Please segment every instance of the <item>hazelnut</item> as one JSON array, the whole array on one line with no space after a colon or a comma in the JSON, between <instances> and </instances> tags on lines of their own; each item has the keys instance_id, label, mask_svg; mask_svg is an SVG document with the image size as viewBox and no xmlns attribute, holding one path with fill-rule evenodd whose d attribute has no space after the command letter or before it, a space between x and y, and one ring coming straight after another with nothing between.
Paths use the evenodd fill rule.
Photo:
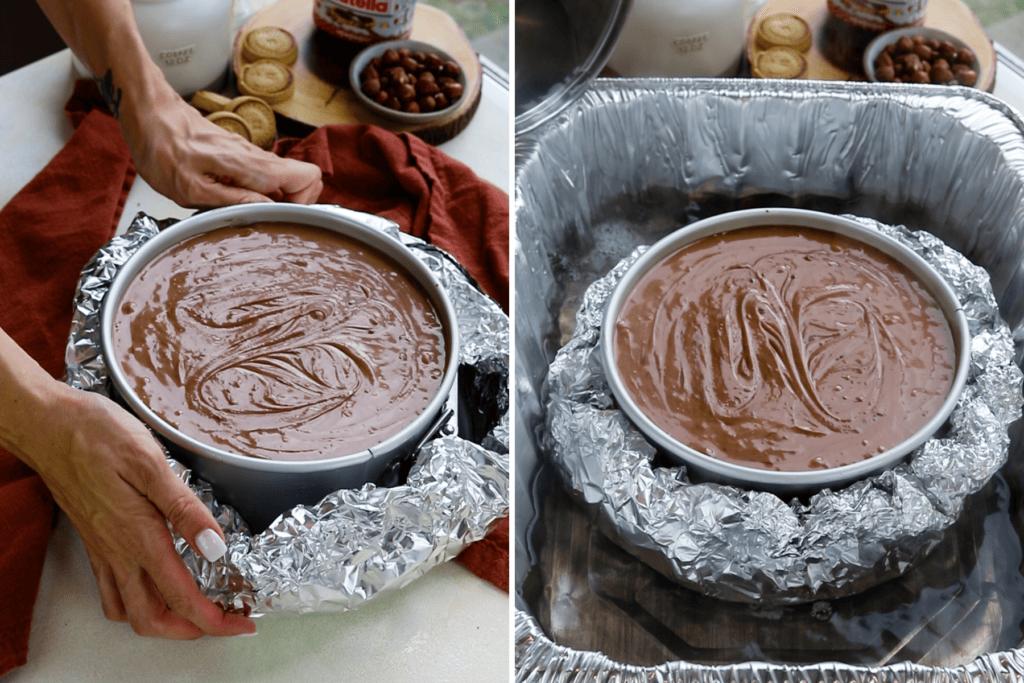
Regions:
<instances>
[{"instance_id":1,"label":"hazelnut","mask_svg":"<svg viewBox=\"0 0 1024 683\"><path fill-rule=\"evenodd\" d=\"M399 54L396 50L388 48L383 54L382 52L381 61L384 66L393 66L398 64L400 60Z\"/></svg>"},{"instance_id":2,"label":"hazelnut","mask_svg":"<svg viewBox=\"0 0 1024 683\"><path fill-rule=\"evenodd\" d=\"M949 68L938 65L937 66L933 66L929 74L932 82L937 83L946 84L953 80L953 75Z\"/></svg>"},{"instance_id":3,"label":"hazelnut","mask_svg":"<svg viewBox=\"0 0 1024 683\"><path fill-rule=\"evenodd\" d=\"M457 78L462 74L462 70L457 62L450 60L443 63L443 70L444 74L452 77Z\"/></svg>"},{"instance_id":4,"label":"hazelnut","mask_svg":"<svg viewBox=\"0 0 1024 683\"><path fill-rule=\"evenodd\" d=\"M463 93L463 86L459 83L454 83L446 84L443 88L443 92L450 101L454 101L460 98Z\"/></svg>"},{"instance_id":5,"label":"hazelnut","mask_svg":"<svg viewBox=\"0 0 1024 683\"><path fill-rule=\"evenodd\" d=\"M906 70L906 71L912 73L921 69L923 65L923 62L917 54L912 52L901 57Z\"/></svg>"},{"instance_id":6,"label":"hazelnut","mask_svg":"<svg viewBox=\"0 0 1024 683\"><path fill-rule=\"evenodd\" d=\"M394 66L388 70L387 75L390 84L399 85L409 82L408 75L402 67L398 66Z\"/></svg>"},{"instance_id":7,"label":"hazelnut","mask_svg":"<svg viewBox=\"0 0 1024 683\"><path fill-rule=\"evenodd\" d=\"M442 90L434 80L421 79L416 83L416 92L421 95L434 95Z\"/></svg>"},{"instance_id":8,"label":"hazelnut","mask_svg":"<svg viewBox=\"0 0 1024 683\"><path fill-rule=\"evenodd\" d=\"M381 84L379 78L370 78L362 81L362 92L371 98L375 98L380 91L381 93Z\"/></svg>"},{"instance_id":9,"label":"hazelnut","mask_svg":"<svg viewBox=\"0 0 1024 683\"><path fill-rule=\"evenodd\" d=\"M956 56L958 49L950 40L944 40L940 42L938 52L944 57L948 59L952 59Z\"/></svg>"},{"instance_id":10,"label":"hazelnut","mask_svg":"<svg viewBox=\"0 0 1024 683\"><path fill-rule=\"evenodd\" d=\"M887 66L883 66L876 68L875 73L876 78L881 81L892 81L895 77L895 72L893 66L889 65Z\"/></svg>"},{"instance_id":11,"label":"hazelnut","mask_svg":"<svg viewBox=\"0 0 1024 683\"><path fill-rule=\"evenodd\" d=\"M955 59L956 62L970 66L973 65L977 58L974 52L968 47L962 47L957 52Z\"/></svg>"},{"instance_id":12,"label":"hazelnut","mask_svg":"<svg viewBox=\"0 0 1024 683\"><path fill-rule=\"evenodd\" d=\"M425 55L423 62L428 70L428 71L437 71L441 69L443 65L443 61L440 56L433 54Z\"/></svg>"},{"instance_id":13,"label":"hazelnut","mask_svg":"<svg viewBox=\"0 0 1024 683\"><path fill-rule=\"evenodd\" d=\"M408 83L406 83L399 86L397 93L398 98L403 102L408 102L415 99L417 94L416 88Z\"/></svg>"},{"instance_id":14,"label":"hazelnut","mask_svg":"<svg viewBox=\"0 0 1024 683\"><path fill-rule=\"evenodd\" d=\"M971 87L976 85L978 78L978 73L969 68L956 75L957 80L963 85Z\"/></svg>"}]
</instances>

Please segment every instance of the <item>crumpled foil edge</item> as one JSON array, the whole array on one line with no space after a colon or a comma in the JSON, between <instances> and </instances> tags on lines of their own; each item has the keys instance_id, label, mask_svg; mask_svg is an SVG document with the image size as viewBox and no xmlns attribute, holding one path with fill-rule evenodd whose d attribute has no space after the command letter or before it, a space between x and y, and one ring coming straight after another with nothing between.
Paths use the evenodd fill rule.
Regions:
<instances>
[{"instance_id":1,"label":"crumpled foil edge","mask_svg":"<svg viewBox=\"0 0 1024 683\"><path fill-rule=\"evenodd\" d=\"M930 439L899 466L836 491L824 490L806 502L784 501L774 494L715 484L691 484L684 468L651 468L654 449L614 405L600 359L598 345L606 301L628 267L645 249L638 249L587 289L572 339L559 351L549 369L547 419L543 442L557 470L575 498L595 515L600 529L616 543L668 577L714 598L765 605L786 605L849 596L901 574L928 554L959 514L967 497L981 489L1006 461L1009 450L1008 426L1022 415L1022 373L1013 361L1014 348L1010 330L999 314L987 273L932 235L855 216L848 216L903 243L928 261L949 282L961 302L971 329L971 367L966 387L950 419L950 433Z\"/></svg>"},{"instance_id":2,"label":"crumpled foil edge","mask_svg":"<svg viewBox=\"0 0 1024 683\"><path fill-rule=\"evenodd\" d=\"M744 683L776 683L782 681L850 683L976 683L980 681L1021 680L1024 676L1024 652L1018 650L984 655L967 664L954 667L932 667L911 663L899 663L881 667L868 667L831 663L815 665L784 665L759 662L743 662L732 665L707 666L681 661L674 661L650 667L621 664L599 652L579 651L553 643L543 632L534 618L518 610L515 616L515 667L517 683L568 683L572 682L605 683L678 683L738 681Z\"/></svg>"},{"instance_id":3,"label":"crumpled foil edge","mask_svg":"<svg viewBox=\"0 0 1024 683\"><path fill-rule=\"evenodd\" d=\"M421 448L405 485L383 489L372 484L331 494L314 506L299 506L279 517L266 531L254 536L233 509L216 501L208 484L191 476L190 470L168 455L169 466L194 490L224 529L229 551L214 564L197 555L183 538L173 533L176 548L204 595L224 608L256 617L264 614L342 611L352 609L379 595L399 589L437 565L455 557L467 545L483 538L509 512L509 403L506 395L490 396L501 416L498 425L478 444L453 436L436 437ZM461 342L461 365L472 365L483 375L508 377L510 346L508 318L496 303L476 288L454 258L414 237L399 232L397 225L383 218L325 204L319 207L399 238L442 282L456 310ZM66 351L66 384L110 396L106 366L100 345L100 312L104 296L120 266L167 223L139 213L125 234L111 239L83 269L75 296L73 322Z\"/></svg>"}]
</instances>

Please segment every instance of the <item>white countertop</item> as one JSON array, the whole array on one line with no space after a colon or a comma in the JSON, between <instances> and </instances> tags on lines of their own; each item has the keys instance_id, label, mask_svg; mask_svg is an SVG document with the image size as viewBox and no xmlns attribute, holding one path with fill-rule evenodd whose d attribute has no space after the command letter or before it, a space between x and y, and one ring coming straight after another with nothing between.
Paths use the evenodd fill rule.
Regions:
<instances>
[{"instance_id":1,"label":"white countertop","mask_svg":"<svg viewBox=\"0 0 1024 683\"><path fill-rule=\"evenodd\" d=\"M399 591L374 599L352 612L294 616L270 615L258 618L256 637L179 642L136 637L128 624L109 622L103 617L98 592L81 539L64 514L60 514L49 544L32 626L27 665L4 676L3 683L163 681L437 681L486 683L510 680L510 602L507 594L452 561L437 567ZM0 148L5 152L5 168L0 177L0 206L4 205L59 151L73 132L62 111L74 83L70 52L66 50L0 77ZM511 173L509 89L505 81L485 77L481 106L466 131L440 148L507 192ZM121 223L122 229L139 210L159 218L182 218L192 213L159 196L139 177L130 192Z\"/></svg>"}]
</instances>

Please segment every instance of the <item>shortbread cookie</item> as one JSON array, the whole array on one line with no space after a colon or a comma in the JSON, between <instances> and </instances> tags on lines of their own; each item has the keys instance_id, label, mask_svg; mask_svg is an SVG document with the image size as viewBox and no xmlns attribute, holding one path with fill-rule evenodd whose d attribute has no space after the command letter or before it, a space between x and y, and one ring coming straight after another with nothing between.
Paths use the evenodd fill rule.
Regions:
<instances>
[{"instance_id":1,"label":"shortbread cookie","mask_svg":"<svg viewBox=\"0 0 1024 683\"><path fill-rule=\"evenodd\" d=\"M241 56L247 63L263 59L271 59L289 66L297 62L298 46L293 34L282 28L273 26L264 26L255 28L246 33L241 43Z\"/></svg>"},{"instance_id":2,"label":"shortbread cookie","mask_svg":"<svg viewBox=\"0 0 1024 683\"><path fill-rule=\"evenodd\" d=\"M230 102L230 98L210 91L198 91L193 96L191 100L192 106L204 112L209 113L225 110Z\"/></svg>"},{"instance_id":3,"label":"shortbread cookie","mask_svg":"<svg viewBox=\"0 0 1024 683\"><path fill-rule=\"evenodd\" d=\"M754 64L751 69L753 75L758 78L771 78L794 79L803 77L807 70L808 64L805 58L800 52L788 47L774 47L756 55Z\"/></svg>"},{"instance_id":4,"label":"shortbread cookie","mask_svg":"<svg viewBox=\"0 0 1024 683\"><path fill-rule=\"evenodd\" d=\"M294 75L289 67L277 61L266 59L261 59L241 67L238 79L238 89L242 94L261 98L269 104L277 104L290 99L294 92L295 86Z\"/></svg>"},{"instance_id":5,"label":"shortbread cookie","mask_svg":"<svg viewBox=\"0 0 1024 683\"><path fill-rule=\"evenodd\" d=\"M273 145L276 138L276 121L273 109L262 99L252 96L241 96L230 100L226 109L242 117L248 125L251 133L251 141L256 145L265 149Z\"/></svg>"},{"instance_id":6,"label":"shortbread cookie","mask_svg":"<svg viewBox=\"0 0 1024 683\"><path fill-rule=\"evenodd\" d=\"M253 138L252 133L247 122L239 115L231 112L221 111L209 114L206 118L223 128L229 131L240 135L251 142Z\"/></svg>"}]
</instances>

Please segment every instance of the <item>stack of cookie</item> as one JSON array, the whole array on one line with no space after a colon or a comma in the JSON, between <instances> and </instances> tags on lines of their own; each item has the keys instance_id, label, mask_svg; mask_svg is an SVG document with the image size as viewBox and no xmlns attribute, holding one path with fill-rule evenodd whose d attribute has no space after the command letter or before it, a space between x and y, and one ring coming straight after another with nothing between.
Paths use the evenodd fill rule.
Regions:
<instances>
[{"instance_id":1,"label":"stack of cookie","mask_svg":"<svg viewBox=\"0 0 1024 683\"><path fill-rule=\"evenodd\" d=\"M285 101L293 96L295 85L294 75L291 68L298 56L297 42L291 33L279 27L258 27L246 33L241 42L242 66L238 75L239 97L231 98L208 91L196 92L191 103L217 125L240 135L262 148L269 149L276 139L276 119L271 105Z\"/></svg>"},{"instance_id":2,"label":"stack of cookie","mask_svg":"<svg viewBox=\"0 0 1024 683\"><path fill-rule=\"evenodd\" d=\"M808 67L808 63L804 54L811 48L812 38L811 29L806 21L797 15L788 13L778 13L767 16L758 23L754 40L758 50L751 63L751 74L757 78L784 78L788 79L804 77Z\"/></svg>"}]
</instances>

